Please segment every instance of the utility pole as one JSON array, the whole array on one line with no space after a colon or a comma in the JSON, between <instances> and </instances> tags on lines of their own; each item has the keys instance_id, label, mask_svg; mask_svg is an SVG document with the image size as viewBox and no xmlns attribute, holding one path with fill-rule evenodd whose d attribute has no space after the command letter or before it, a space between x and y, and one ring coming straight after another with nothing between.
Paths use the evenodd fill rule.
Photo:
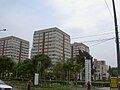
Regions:
<instances>
[{"instance_id":1,"label":"utility pole","mask_svg":"<svg viewBox=\"0 0 120 90\"><path fill-rule=\"evenodd\" d=\"M118 31L117 18L115 6L115 2L116 1L112 0L113 6L114 18L115 30L116 44L117 57L117 61L118 75L118 82L119 86L118 84L118 90L120 90L120 80L119 82L120 74L120 58L119 45L119 36Z\"/></svg>"}]
</instances>

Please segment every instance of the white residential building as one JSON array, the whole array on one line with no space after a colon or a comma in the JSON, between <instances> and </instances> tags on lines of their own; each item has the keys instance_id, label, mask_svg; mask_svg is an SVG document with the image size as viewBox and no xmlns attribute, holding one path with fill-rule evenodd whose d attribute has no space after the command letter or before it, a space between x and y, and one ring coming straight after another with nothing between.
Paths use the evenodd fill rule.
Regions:
<instances>
[{"instance_id":1,"label":"white residential building","mask_svg":"<svg viewBox=\"0 0 120 90\"><path fill-rule=\"evenodd\" d=\"M22 62L20 61L24 60L28 59L29 53L29 42L27 41L14 36L7 36L9 37L0 38L0 55L3 55L7 56L11 58L16 62Z\"/></svg>"},{"instance_id":2,"label":"white residential building","mask_svg":"<svg viewBox=\"0 0 120 90\"><path fill-rule=\"evenodd\" d=\"M56 27L52 27L54 28L50 28L37 31L34 32L33 40L32 55L31 53L32 57L37 54L39 53L48 55L51 59L53 63L59 62L59 60L63 60L63 61L69 58L70 58L70 36L61 30Z\"/></svg>"},{"instance_id":3,"label":"white residential building","mask_svg":"<svg viewBox=\"0 0 120 90\"><path fill-rule=\"evenodd\" d=\"M109 66L105 64L107 63L103 60L97 61L97 59L94 59L94 64L95 72L94 76L95 74L94 78L95 80L99 80L108 79L109 75L108 74Z\"/></svg>"},{"instance_id":4,"label":"white residential building","mask_svg":"<svg viewBox=\"0 0 120 90\"><path fill-rule=\"evenodd\" d=\"M74 56L79 55L79 50L88 52L89 54L89 47L86 45L82 43L78 43L76 42L72 44L71 45L71 57L76 57Z\"/></svg>"}]
</instances>

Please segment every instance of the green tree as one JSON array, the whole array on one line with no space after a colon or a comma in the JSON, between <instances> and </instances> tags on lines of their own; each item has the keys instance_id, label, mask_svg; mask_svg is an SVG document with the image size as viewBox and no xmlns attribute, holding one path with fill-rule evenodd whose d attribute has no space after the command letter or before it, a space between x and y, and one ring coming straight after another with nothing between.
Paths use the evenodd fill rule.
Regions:
<instances>
[{"instance_id":1,"label":"green tree","mask_svg":"<svg viewBox=\"0 0 120 90\"><path fill-rule=\"evenodd\" d=\"M73 69L73 61L72 63L73 59L74 58L72 58L68 59L64 64L64 67L63 68L66 73L66 78L69 84L70 81L70 79Z\"/></svg>"},{"instance_id":2,"label":"green tree","mask_svg":"<svg viewBox=\"0 0 120 90\"><path fill-rule=\"evenodd\" d=\"M117 77L118 75L118 71L117 67L109 67L109 71L108 71L111 77Z\"/></svg>"},{"instance_id":3,"label":"green tree","mask_svg":"<svg viewBox=\"0 0 120 90\"><path fill-rule=\"evenodd\" d=\"M63 63L59 62L53 66L53 72L55 80L57 80L61 81L63 78L63 74L62 76L63 70Z\"/></svg>"},{"instance_id":4,"label":"green tree","mask_svg":"<svg viewBox=\"0 0 120 90\"><path fill-rule=\"evenodd\" d=\"M33 70L33 65L31 61L32 60L25 60L25 61L18 63L15 68L15 73L16 77L29 78L31 78L33 76L34 68Z\"/></svg>"},{"instance_id":5,"label":"green tree","mask_svg":"<svg viewBox=\"0 0 120 90\"><path fill-rule=\"evenodd\" d=\"M9 77L9 74L13 72L14 66L15 65L14 61L10 58L6 56L0 56L0 75L3 76L4 76L8 75Z\"/></svg>"},{"instance_id":6,"label":"green tree","mask_svg":"<svg viewBox=\"0 0 120 90\"><path fill-rule=\"evenodd\" d=\"M85 52L84 52L80 50L79 49L79 53L80 54L76 55L75 60L76 60L76 64L78 64L77 67L80 67L79 74L81 70L82 72L82 77L86 76L85 75ZM76 74L77 75L77 71ZM78 66L79 65L81 66ZM77 77L78 76L76 76L76 77Z\"/></svg>"},{"instance_id":7,"label":"green tree","mask_svg":"<svg viewBox=\"0 0 120 90\"><path fill-rule=\"evenodd\" d=\"M59 62L53 66L53 73L55 77L55 80L64 81L68 80L67 81L69 84L70 80L72 80L77 81L77 77L79 72L80 72L82 66L80 66L82 65L78 63L76 59L77 58L71 58L67 60L63 63L64 62Z\"/></svg>"},{"instance_id":8,"label":"green tree","mask_svg":"<svg viewBox=\"0 0 120 90\"><path fill-rule=\"evenodd\" d=\"M76 63L81 65L83 69L85 66L85 56L84 51L83 53L80 49L79 51L79 53L80 54L76 55L75 60L76 58Z\"/></svg>"},{"instance_id":9,"label":"green tree","mask_svg":"<svg viewBox=\"0 0 120 90\"><path fill-rule=\"evenodd\" d=\"M49 68L51 65L51 59L49 58L50 57L44 54L38 54L36 55L32 58L32 62L34 70L34 74L35 72L39 72L41 77L44 78L43 75L44 77L45 71L45 70Z\"/></svg>"}]
</instances>

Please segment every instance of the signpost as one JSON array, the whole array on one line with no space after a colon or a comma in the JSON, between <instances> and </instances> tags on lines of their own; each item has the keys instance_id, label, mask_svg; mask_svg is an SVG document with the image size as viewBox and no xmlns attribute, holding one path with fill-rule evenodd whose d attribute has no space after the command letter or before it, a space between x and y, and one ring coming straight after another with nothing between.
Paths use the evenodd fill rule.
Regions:
<instances>
[{"instance_id":1,"label":"signpost","mask_svg":"<svg viewBox=\"0 0 120 90\"><path fill-rule=\"evenodd\" d=\"M110 80L110 88L117 88L118 86L117 87L118 80L117 82L117 77L111 77Z\"/></svg>"},{"instance_id":2,"label":"signpost","mask_svg":"<svg viewBox=\"0 0 120 90\"><path fill-rule=\"evenodd\" d=\"M38 85L39 83L39 74L37 73L35 73L34 80L34 85Z\"/></svg>"},{"instance_id":3,"label":"signpost","mask_svg":"<svg viewBox=\"0 0 120 90\"><path fill-rule=\"evenodd\" d=\"M91 60L90 59L86 59L85 62L85 81L87 84L88 80L91 84Z\"/></svg>"}]
</instances>

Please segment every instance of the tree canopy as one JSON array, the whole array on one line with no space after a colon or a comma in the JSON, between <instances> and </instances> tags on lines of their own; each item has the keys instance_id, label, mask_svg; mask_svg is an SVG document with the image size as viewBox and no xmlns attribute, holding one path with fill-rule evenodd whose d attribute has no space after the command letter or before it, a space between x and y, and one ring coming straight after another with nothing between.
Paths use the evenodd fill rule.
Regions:
<instances>
[{"instance_id":1,"label":"tree canopy","mask_svg":"<svg viewBox=\"0 0 120 90\"><path fill-rule=\"evenodd\" d=\"M12 72L14 68L15 62L10 58L6 56L0 56L0 74L4 74Z\"/></svg>"},{"instance_id":2,"label":"tree canopy","mask_svg":"<svg viewBox=\"0 0 120 90\"><path fill-rule=\"evenodd\" d=\"M15 73L17 77L31 78L33 75L34 70L33 67L32 62L29 60L25 60L27 61L24 61L20 63L19 62L16 66Z\"/></svg>"},{"instance_id":3,"label":"tree canopy","mask_svg":"<svg viewBox=\"0 0 120 90\"><path fill-rule=\"evenodd\" d=\"M44 54L38 54L36 55L32 58L32 62L35 67L34 67L36 71L37 69L39 64L40 64L40 68L38 68L42 71L43 71L51 65L51 59L49 58L50 57Z\"/></svg>"}]
</instances>

